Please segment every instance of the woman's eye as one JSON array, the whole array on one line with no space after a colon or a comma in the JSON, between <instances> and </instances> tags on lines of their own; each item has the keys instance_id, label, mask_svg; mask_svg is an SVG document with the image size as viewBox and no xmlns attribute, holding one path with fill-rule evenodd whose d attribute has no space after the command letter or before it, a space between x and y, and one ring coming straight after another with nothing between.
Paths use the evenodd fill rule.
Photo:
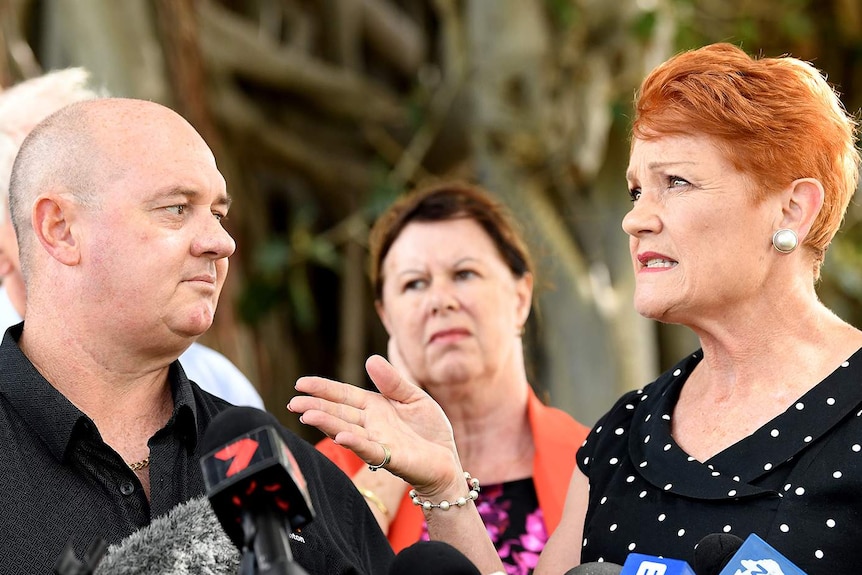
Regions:
<instances>
[{"instance_id":1,"label":"woman's eye","mask_svg":"<svg viewBox=\"0 0 862 575\"><path fill-rule=\"evenodd\" d=\"M674 176L668 176L668 183L670 188L689 186L690 184L688 181L680 177Z\"/></svg>"},{"instance_id":2,"label":"woman's eye","mask_svg":"<svg viewBox=\"0 0 862 575\"><path fill-rule=\"evenodd\" d=\"M634 202L636 201L640 198L641 194L641 190L638 188L633 188L629 190L630 201Z\"/></svg>"},{"instance_id":3,"label":"woman's eye","mask_svg":"<svg viewBox=\"0 0 862 575\"><path fill-rule=\"evenodd\" d=\"M223 214L218 212L212 212L216 220L220 222L224 221L227 217L227 214Z\"/></svg>"},{"instance_id":4,"label":"woman's eye","mask_svg":"<svg viewBox=\"0 0 862 575\"><path fill-rule=\"evenodd\" d=\"M415 279L409 281L404 284L403 289L405 291L419 289L421 289L427 285L427 282L423 279Z\"/></svg>"},{"instance_id":5,"label":"woman's eye","mask_svg":"<svg viewBox=\"0 0 862 575\"><path fill-rule=\"evenodd\" d=\"M469 279L477 276L478 275L475 271L471 270L460 270L455 273L455 279Z\"/></svg>"},{"instance_id":6,"label":"woman's eye","mask_svg":"<svg viewBox=\"0 0 862 575\"><path fill-rule=\"evenodd\" d=\"M172 206L169 206L165 208L168 211L176 215L183 215L186 209L186 205L176 205Z\"/></svg>"}]
</instances>

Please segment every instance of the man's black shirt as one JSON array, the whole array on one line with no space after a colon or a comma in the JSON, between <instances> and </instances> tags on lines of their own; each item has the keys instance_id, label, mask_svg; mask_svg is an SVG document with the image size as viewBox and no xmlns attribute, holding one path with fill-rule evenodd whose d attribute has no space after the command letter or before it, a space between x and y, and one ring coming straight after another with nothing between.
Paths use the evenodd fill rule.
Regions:
<instances>
[{"instance_id":1,"label":"man's black shirt","mask_svg":"<svg viewBox=\"0 0 862 575\"><path fill-rule=\"evenodd\" d=\"M20 350L18 345L23 323L8 329L0 347L0 538L0 575L51 573L56 559L70 540L79 558L97 536L112 545L184 501L205 493L199 462L199 441L213 417L231 404L205 392L187 379L178 362L171 364L169 375L175 406L169 422L149 440L151 495L149 503L136 475L113 449L104 443L93 422L47 382ZM363 573L370 575L387 572L393 553L366 504L349 479L305 441L283 428L282 435L305 477L316 514L315 521L302 530L302 536L290 539L294 557L311 574Z\"/></svg>"}]
</instances>

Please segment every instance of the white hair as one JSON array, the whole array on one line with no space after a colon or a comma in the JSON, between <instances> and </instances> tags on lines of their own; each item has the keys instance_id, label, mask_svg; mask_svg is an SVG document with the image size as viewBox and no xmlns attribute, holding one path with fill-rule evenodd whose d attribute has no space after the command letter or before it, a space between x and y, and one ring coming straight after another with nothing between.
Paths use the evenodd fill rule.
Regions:
<instances>
[{"instance_id":1,"label":"white hair","mask_svg":"<svg viewBox=\"0 0 862 575\"><path fill-rule=\"evenodd\" d=\"M13 163L23 141L36 125L55 112L69 104L102 97L102 94L88 88L89 73L84 68L67 68L24 81L0 93L0 226L5 220L5 210L7 209L9 185Z\"/></svg>"}]
</instances>

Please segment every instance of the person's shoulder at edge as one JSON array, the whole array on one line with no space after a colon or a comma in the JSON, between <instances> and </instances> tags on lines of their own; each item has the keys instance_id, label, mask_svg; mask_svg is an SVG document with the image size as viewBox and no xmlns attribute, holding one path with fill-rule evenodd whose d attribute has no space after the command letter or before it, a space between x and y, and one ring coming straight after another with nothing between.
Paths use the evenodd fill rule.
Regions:
<instances>
[{"instance_id":1,"label":"person's shoulder at edge","mask_svg":"<svg viewBox=\"0 0 862 575\"><path fill-rule=\"evenodd\" d=\"M9 297L6 285L0 284L0 332L4 332L9 327L23 321L20 315L15 309Z\"/></svg>"},{"instance_id":2,"label":"person's shoulder at edge","mask_svg":"<svg viewBox=\"0 0 862 575\"><path fill-rule=\"evenodd\" d=\"M263 400L252 383L227 357L215 350L198 343L194 343L178 358L188 378L198 384L202 389L235 405L248 406L260 409L265 409Z\"/></svg>"}]
</instances>

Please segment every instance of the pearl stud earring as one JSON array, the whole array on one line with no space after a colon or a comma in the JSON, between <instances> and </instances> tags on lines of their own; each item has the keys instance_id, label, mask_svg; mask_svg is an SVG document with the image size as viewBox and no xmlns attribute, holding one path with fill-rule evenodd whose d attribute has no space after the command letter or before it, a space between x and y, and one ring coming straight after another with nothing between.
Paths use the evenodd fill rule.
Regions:
<instances>
[{"instance_id":1,"label":"pearl stud earring","mask_svg":"<svg viewBox=\"0 0 862 575\"><path fill-rule=\"evenodd\" d=\"M772 238L773 247L778 251L785 254L793 252L798 245L798 236L792 229L782 228L775 232Z\"/></svg>"}]
</instances>

